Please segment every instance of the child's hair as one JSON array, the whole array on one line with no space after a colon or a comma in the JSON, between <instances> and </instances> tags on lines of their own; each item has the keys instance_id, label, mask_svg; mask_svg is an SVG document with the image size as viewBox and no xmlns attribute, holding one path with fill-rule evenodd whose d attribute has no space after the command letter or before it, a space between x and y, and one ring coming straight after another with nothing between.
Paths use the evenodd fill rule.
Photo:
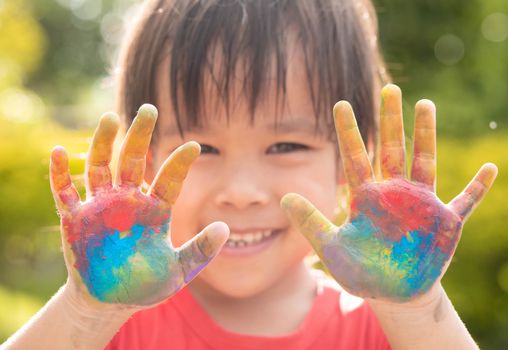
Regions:
<instances>
[{"instance_id":1,"label":"child's hair","mask_svg":"<svg viewBox=\"0 0 508 350\"><path fill-rule=\"evenodd\" d=\"M265 95L270 84L275 83L278 101L284 101L286 94L287 56L288 36L295 37L303 54L305 73L316 119L316 129L320 123L332 126L331 109L336 101L345 99L351 103L355 111L362 136L369 145L375 145L377 118L377 90L387 80L383 61L377 46L377 18L371 3L365 0L151 0L145 4L142 15L128 38L120 56L120 71L117 101L120 114L129 125L140 105L147 103L157 104L158 85L160 81L161 64L169 64L167 77L170 89L167 93L170 98L180 133L202 122L202 109L205 104L204 81L213 81L215 91L228 111L230 93L237 78L237 67L243 68L242 87L252 118L258 103ZM156 142L157 129L153 135ZM274 79L269 77L275 73Z\"/></svg>"}]
</instances>

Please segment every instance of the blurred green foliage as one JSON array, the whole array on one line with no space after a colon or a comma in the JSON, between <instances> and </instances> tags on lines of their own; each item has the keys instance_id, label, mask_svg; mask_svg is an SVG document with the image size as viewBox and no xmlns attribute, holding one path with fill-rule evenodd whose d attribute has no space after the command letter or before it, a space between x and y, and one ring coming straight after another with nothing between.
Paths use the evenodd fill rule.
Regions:
<instances>
[{"instance_id":1,"label":"blurred green foliage","mask_svg":"<svg viewBox=\"0 0 508 350\"><path fill-rule=\"evenodd\" d=\"M498 127L506 128L508 121L508 41L508 1L504 0L418 0L414 1L396 0L375 0L378 12L381 44L389 70L395 82L401 86L407 100L412 101L412 105L406 105L408 111L413 108L414 101L424 97L432 100L438 105L439 126L440 130L450 136L468 137L488 132L490 122L495 121Z\"/></svg>"},{"instance_id":2,"label":"blurred green foliage","mask_svg":"<svg viewBox=\"0 0 508 350\"><path fill-rule=\"evenodd\" d=\"M491 191L466 223L461 240L451 265L445 276L443 284L461 317L483 349L506 349L508 344L508 237L506 233L504 217L507 213L506 198L508 190L508 133L491 133L477 138L447 139L442 138L438 140L438 196L446 202L459 193L485 161L491 161L499 166L499 174Z\"/></svg>"},{"instance_id":3,"label":"blurred green foliage","mask_svg":"<svg viewBox=\"0 0 508 350\"><path fill-rule=\"evenodd\" d=\"M51 196L47 174L49 150L58 142L69 150L74 180L82 187L83 160L91 131L100 111L111 109L113 85L108 77L114 71L113 60L124 26L130 22L138 0L0 0L0 342L27 320L64 282L66 273L60 248L58 220ZM500 173L493 189L465 227L463 237L451 266L444 279L445 287L458 311L475 338L484 349L508 348L508 236L503 232L508 190L508 131L506 127L508 120L508 4L505 0L413 0L375 0L379 15L380 39L391 76L404 90L406 116L411 116L414 103L421 97L433 99L438 106L438 195L446 202L463 188L484 161L498 163ZM406 117L407 132L411 134L412 118Z\"/></svg>"},{"instance_id":4,"label":"blurred green foliage","mask_svg":"<svg viewBox=\"0 0 508 350\"><path fill-rule=\"evenodd\" d=\"M45 304L38 298L34 297L30 294L28 294L18 291L14 293L11 291L0 286L0 307L7 309L8 306L9 313L5 312L0 313L0 342L13 333L43 306Z\"/></svg>"}]
</instances>

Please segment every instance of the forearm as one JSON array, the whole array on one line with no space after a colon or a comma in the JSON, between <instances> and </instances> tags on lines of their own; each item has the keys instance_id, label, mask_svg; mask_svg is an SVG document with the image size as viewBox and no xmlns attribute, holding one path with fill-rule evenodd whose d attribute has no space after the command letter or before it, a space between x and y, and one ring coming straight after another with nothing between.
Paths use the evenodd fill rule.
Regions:
<instances>
[{"instance_id":1,"label":"forearm","mask_svg":"<svg viewBox=\"0 0 508 350\"><path fill-rule=\"evenodd\" d=\"M445 349L479 349L458 315L443 288L439 284L430 297L424 297L416 303L399 304L368 300L370 305L377 317L393 349L430 349L434 350Z\"/></svg>"},{"instance_id":2,"label":"forearm","mask_svg":"<svg viewBox=\"0 0 508 350\"><path fill-rule=\"evenodd\" d=\"M103 349L121 326L136 310L102 310L85 307L74 297L68 284L58 291L50 300L35 316L4 343L0 348L1 350L22 349Z\"/></svg>"}]
</instances>

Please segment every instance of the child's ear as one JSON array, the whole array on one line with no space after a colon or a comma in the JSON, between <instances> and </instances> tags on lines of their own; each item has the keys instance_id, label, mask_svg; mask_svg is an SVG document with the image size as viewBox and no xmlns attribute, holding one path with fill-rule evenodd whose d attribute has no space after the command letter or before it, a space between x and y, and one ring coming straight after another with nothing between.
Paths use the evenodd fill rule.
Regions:
<instances>
[{"instance_id":1,"label":"child's ear","mask_svg":"<svg viewBox=\"0 0 508 350\"><path fill-rule=\"evenodd\" d=\"M149 149L146 156L146 167L144 179L149 186L152 182L156 174L156 170L154 168L154 162L153 153L151 149Z\"/></svg>"}]
</instances>

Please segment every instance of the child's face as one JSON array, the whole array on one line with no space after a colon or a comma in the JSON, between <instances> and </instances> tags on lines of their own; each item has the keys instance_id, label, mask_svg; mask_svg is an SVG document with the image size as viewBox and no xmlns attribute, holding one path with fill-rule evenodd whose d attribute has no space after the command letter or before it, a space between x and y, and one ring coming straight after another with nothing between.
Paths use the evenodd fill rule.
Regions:
<instances>
[{"instance_id":1,"label":"child's face","mask_svg":"<svg viewBox=\"0 0 508 350\"><path fill-rule=\"evenodd\" d=\"M299 267L311 248L303 236L292 227L279 205L280 197L289 192L296 192L306 197L328 217L332 217L336 203L337 167L336 144L323 135L315 134L315 119L304 76L290 65L288 69L287 104L281 115L277 130L273 127L275 120L275 100L270 98L262 99L263 103L257 107L254 126L248 122L250 117L245 99L239 98L232 106L228 123L224 109L219 108L207 122L204 128L187 131L183 139L176 131L176 125L170 106L169 98L159 101L159 139L153 151L153 164L148 170L148 177L156 171L171 151L185 141L194 140L202 144L202 153L199 159L193 164L173 209L171 235L174 246L179 246L212 222L223 221L228 224L231 232L230 239L220 254L198 277L204 283L220 293L235 297L245 297L257 294L273 286ZM162 83L161 92L169 91L166 83Z\"/></svg>"}]
</instances>

